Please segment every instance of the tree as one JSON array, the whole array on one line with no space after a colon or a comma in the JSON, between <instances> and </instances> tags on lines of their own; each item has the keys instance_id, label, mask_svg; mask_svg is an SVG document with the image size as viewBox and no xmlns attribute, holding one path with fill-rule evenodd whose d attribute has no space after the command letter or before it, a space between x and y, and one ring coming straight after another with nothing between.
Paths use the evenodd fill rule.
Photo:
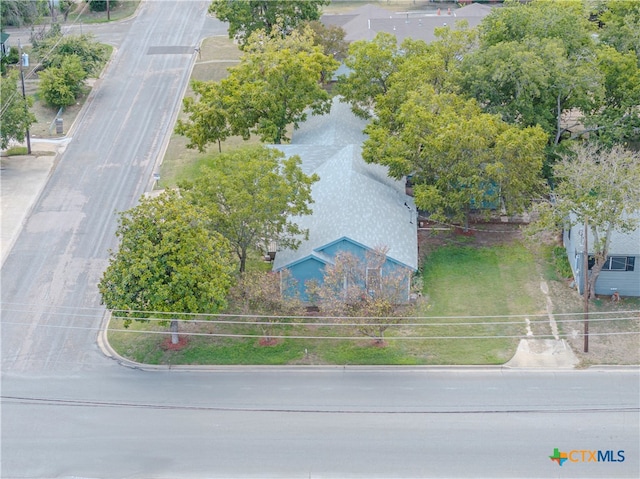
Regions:
<instances>
[{"instance_id":1,"label":"tree","mask_svg":"<svg viewBox=\"0 0 640 479\"><path fill-rule=\"evenodd\" d=\"M349 43L344 40L346 34L345 30L338 26L326 26L319 21L310 21L299 26L298 29L302 31L307 28L311 30L313 38L314 44L320 47L325 55L336 60L340 61L344 59L348 52ZM321 74L321 83L326 83L331 80L330 73L323 71Z\"/></svg>"},{"instance_id":2,"label":"tree","mask_svg":"<svg viewBox=\"0 0 640 479\"><path fill-rule=\"evenodd\" d=\"M52 34L48 34L41 40L36 43L35 51L45 69L52 67L61 67L63 60L68 57L74 55L78 57L81 65L88 77L97 77L108 58L108 50L106 45L97 42L92 34L68 35L62 35L59 29L54 29Z\"/></svg>"},{"instance_id":3,"label":"tree","mask_svg":"<svg viewBox=\"0 0 640 479\"><path fill-rule=\"evenodd\" d=\"M390 326L401 321L398 306L406 301L407 289L407 281L410 281L409 271L400 267L395 268L385 265L388 248L380 247L366 253L363 258L357 256L349 252L342 252L335 256L334 263L325 267L322 282L312 281L307 284L307 294L314 304L319 307L321 313L337 317L337 322L357 324L356 328L361 334L374 338L377 343L382 344L384 340L384 333Z\"/></svg>"},{"instance_id":4,"label":"tree","mask_svg":"<svg viewBox=\"0 0 640 479\"><path fill-rule=\"evenodd\" d=\"M612 47L603 45L598 48L597 66L603 78L603 85L604 93L601 103L584 120L585 128L584 132L597 136L599 143L610 145L636 140L639 136L640 126L640 115L639 111L640 99L640 70L636 54L632 52L621 53Z\"/></svg>"},{"instance_id":5,"label":"tree","mask_svg":"<svg viewBox=\"0 0 640 479\"><path fill-rule=\"evenodd\" d=\"M102 12L107 11L108 8L113 9L119 1L117 0L88 0L89 6L92 11L98 12Z\"/></svg>"},{"instance_id":6,"label":"tree","mask_svg":"<svg viewBox=\"0 0 640 479\"><path fill-rule=\"evenodd\" d=\"M304 30L308 26L313 33L314 45L321 46L325 55L330 56L339 61L345 58L348 52L349 44L345 40L346 33L344 29L338 26L326 26L321 22L316 20L302 24L297 28Z\"/></svg>"},{"instance_id":7,"label":"tree","mask_svg":"<svg viewBox=\"0 0 640 479\"><path fill-rule=\"evenodd\" d=\"M200 152L204 152L207 145L212 142L217 142L219 152L221 152L221 142L227 139L232 133L228 117L228 107L220 83L197 81L192 81L192 87L194 94L202 100L198 101L193 97L185 97L183 101L183 111L189 116L189 120L178 119L175 128L175 132L188 138L187 148L197 148Z\"/></svg>"},{"instance_id":8,"label":"tree","mask_svg":"<svg viewBox=\"0 0 640 479\"><path fill-rule=\"evenodd\" d=\"M598 17L601 27L599 35L602 42L613 47L621 53L626 53L630 52L635 54L638 61L640 64L640 0L601 0L599 3L600 11Z\"/></svg>"},{"instance_id":9,"label":"tree","mask_svg":"<svg viewBox=\"0 0 640 479\"><path fill-rule=\"evenodd\" d=\"M47 0L11 0L0 2L1 23L3 26L8 25L16 26L20 27L26 24L27 25L35 23L41 16L46 15L48 11Z\"/></svg>"},{"instance_id":10,"label":"tree","mask_svg":"<svg viewBox=\"0 0 640 479\"><path fill-rule=\"evenodd\" d=\"M25 100L18 90L17 84L19 73L14 70L1 80L0 137L0 148L5 149L8 147L10 140L24 141L26 131L32 124L36 122L36 116L28 109L33 103L33 99L29 96Z\"/></svg>"},{"instance_id":11,"label":"tree","mask_svg":"<svg viewBox=\"0 0 640 479\"><path fill-rule=\"evenodd\" d=\"M209 13L213 14L220 20L229 23L229 38L237 40L241 46L245 45L253 32L263 30L269 37L274 33L287 35L301 23L306 21L319 20L321 12L321 7L328 4L329 0L213 0L209 8Z\"/></svg>"},{"instance_id":12,"label":"tree","mask_svg":"<svg viewBox=\"0 0 640 479\"><path fill-rule=\"evenodd\" d=\"M60 0L58 5L60 10L63 15L65 23L66 22L68 18L69 13L74 9L76 5L75 0Z\"/></svg>"},{"instance_id":13,"label":"tree","mask_svg":"<svg viewBox=\"0 0 640 479\"><path fill-rule=\"evenodd\" d=\"M351 103L353 113L365 119L370 118L378 98L388 97L393 88L396 103L401 103L405 98L404 94L425 83L431 84L438 91L448 91L452 92L457 90L457 72L461 58L474 44L476 36L475 30L470 30L466 21L458 21L454 30L449 27L437 27L434 32L437 40L429 44L419 40L405 39L398 48L394 34L378 33L373 41L360 41L352 43L349 48L349 54L344 63L352 72L348 75L341 75L338 79L337 92L342 96L344 101Z\"/></svg>"},{"instance_id":14,"label":"tree","mask_svg":"<svg viewBox=\"0 0 640 479\"><path fill-rule=\"evenodd\" d=\"M46 103L57 108L74 104L76 100L84 90L84 81L87 77L87 73L84 69L78 56L74 55L70 55L63 58L59 67L51 67L40 72L40 91Z\"/></svg>"},{"instance_id":15,"label":"tree","mask_svg":"<svg viewBox=\"0 0 640 479\"><path fill-rule=\"evenodd\" d=\"M364 130L369 136L363 147L363 157L366 161L386 165L390 176L397 179L411 175L417 208L427 211L434 220L464 222L467 226L471 209L485 210L498 207L502 198L508 212L522 211L534 196L543 190L541 173L547 136L538 126L522 129L506 124L498 116L484 113L476 102L451 93L436 93L431 85L426 84L407 95L407 100L392 108L385 107L386 97L380 100L376 109L377 116ZM395 96L391 91L388 96L392 100Z\"/></svg>"},{"instance_id":16,"label":"tree","mask_svg":"<svg viewBox=\"0 0 640 479\"><path fill-rule=\"evenodd\" d=\"M241 313L250 316L251 321L259 321L265 344L273 344L273 332L276 327L275 323L283 319L272 316L300 316L304 311L303 305L298 296L295 281L286 270L276 273L272 272L250 271L244 272L240 277L236 285L231 289L230 294L233 304L238 305Z\"/></svg>"},{"instance_id":17,"label":"tree","mask_svg":"<svg viewBox=\"0 0 640 479\"><path fill-rule=\"evenodd\" d=\"M320 47L314 45L312 32L307 28L303 33L295 31L284 37L280 36L268 37L261 31L255 32L245 46L245 51L238 66L229 68L229 76L218 83L215 87L208 84L193 84L197 94L197 101L185 100L185 107L190 115L188 119L179 124L179 131L186 136L194 146L203 149L207 143L225 138L229 132L247 139L253 134L258 134L263 142L280 143L287 140L286 129L290 125L297 129L298 124L306 119L309 109L313 115L328 112L331 104L329 94L322 88L320 81L323 74L331 74L338 66L337 61L323 54ZM215 128L206 123L213 117Z\"/></svg>"},{"instance_id":18,"label":"tree","mask_svg":"<svg viewBox=\"0 0 640 479\"><path fill-rule=\"evenodd\" d=\"M554 166L554 173L557 183L554 193L554 202L540 204L540 217L535 227L539 229L548 229L558 225L578 225L588 223L593 239L590 245L594 252L595 260L589 280L589 292L595 291L595 283L608 255L610 240L613 231L628 232L640 226L638 215L640 208L640 154L626 149L619 145L609 148L601 148L598 144L574 143L570 153L563 155L562 159Z\"/></svg>"},{"instance_id":19,"label":"tree","mask_svg":"<svg viewBox=\"0 0 640 479\"><path fill-rule=\"evenodd\" d=\"M580 118L569 120L577 111L585 115L596 109L603 95L601 74L597 67L596 46L591 37L592 29L580 2L559 2L540 0L524 4L517 2L505 2L505 7L494 11L484 19L480 27L480 49L464 57L461 90L481 103L487 112L500 114L505 121L523 126L539 125L547 132L551 145L558 145L564 136L579 127Z\"/></svg>"},{"instance_id":20,"label":"tree","mask_svg":"<svg viewBox=\"0 0 640 479\"><path fill-rule=\"evenodd\" d=\"M371 117L372 110L378 97L387 93L390 86L390 78L398 69L398 63L403 59L398 53L397 41L394 35L380 31L372 41L363 40L354 42L349 46L349 54L344 63L352 72L348 75L339 75L336 89L337 93L343 97L343 101L351 103L353 113L360 117L367 119Z\"/></svg>"},{"instance_id":21,"label":"tree","mask_svg":"<svg viewBox=\"0 0 640 479\"><path fill-rule=\"evenodd\" d=\"M155 198L143 198L138 206L121 214L117 234L120 239L119 251L111 252L110 262L98 285L104 303L109 309L123 312L128 318L143 319L159 315L171 318L172 342L177 343L177 319L194 317L184 313L215 313L226 305L226 297L232 281L233 268L229 244L222 236L208 229L197 210L175 191L168 191Z\"/></svg>"},{"instance_id":22,"label":"tree","mask_svg":"<svg viewBox=\"0 0 640 479\"><path fill-rule=\"evenodd\" d=\"M308 232L299 228L292 217L311 213L311 185L319 179L316 175L306 176L300 168L300 159L296 156L286 159L281 151L264 147L247 147L213 157L210 165L202 168L198 177L193 183L181 184L189 201L202 210L207 219L209 228L223 235L230 243L238 258L240 272L244 272L249 250L263 251L264 245L276 240L280 248L296 248Z\"/></svg>"}]
</instances>

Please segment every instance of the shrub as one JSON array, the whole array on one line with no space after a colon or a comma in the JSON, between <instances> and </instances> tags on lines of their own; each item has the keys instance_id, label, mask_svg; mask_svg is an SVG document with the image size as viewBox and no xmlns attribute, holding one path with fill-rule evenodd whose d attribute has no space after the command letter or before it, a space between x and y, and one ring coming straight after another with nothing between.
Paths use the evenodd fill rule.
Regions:
<instances>
[{"instance_id":1,"label":"shrub","mask_svg":"<svg viewBox=\"0 0 640 479\"><path fill-rule=\"evenodd\" d=\"M571 278L573 274L570 264L567 257L565 248L561 246L554 246L552 253L552 257L555 268L559 276L564 279Z\"/></svg>"},{"instance_id":2,"label":"shrub","mask_svg":"<svg viewBox=\"0 0 640 479\"><path fill-rule=\"evenodd\" d=\"M91 11L102 12L107 10L107 0L88 0L89 6ZM117 5L117 0L110 0L109 4L109 8L112 10Z\"/></svg>"},{"instance_id":3,"label":"shrub","mask_svg":"<svg viewBox=\"0 0 640 479\"><path fill-rule=\"evenodd\" d=\"M82 67L80 60L76 55L71 55L63 59L60 67L52 67L45 70L40 73L40 92L43 98L46 103L57 108L75 103L77 97L83 92L84 86L84 81L87 77L87 73Z\"/></svg>"}]
</instances>

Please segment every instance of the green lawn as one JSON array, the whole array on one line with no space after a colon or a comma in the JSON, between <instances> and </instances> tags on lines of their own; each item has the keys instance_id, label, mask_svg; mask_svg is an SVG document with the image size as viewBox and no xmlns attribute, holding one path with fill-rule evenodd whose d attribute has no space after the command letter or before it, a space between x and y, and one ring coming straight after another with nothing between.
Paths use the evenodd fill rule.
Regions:
<instances>
[{"instance_id":1,"label":"green lawn","mask_svg":"<svg viewBox=\"0 0 640 479\"><path fill-rule=\"evenodd\" d=\"M176 186L180 181L192 179L196 176L202 163L214 158L219 152L217 144L210 145L204 153L186 147L188 139L174 133L171 137L160 168L161 178L157 187L161 189ZM227 76L227 68L237 64L241 53L235 44L226 37L212 37L203 41L200 50L200 54L192 70L191 80L206 81L217 81ZM258 143L257 138L246 141L238 137L232 137L221 143L221 147L223 152L245 145ZM193 92L190 85L184 95L192 96ZM186 115L181 111L178 118L185 119Z\"/></svg>"},{"instance_id":2,"label":"green lawn","mask_svg":"<svg viewBox=\"0 0 640 479\"><path fill-rule=\"evenodd\" d=\"M511 245L482 248L448 246L437 250L426 260L424 271L424 297L412 313L416 316L388 329L385 347L376 346L372 339L360 336L354 327L342 325L313 325L297 323L274 327L271 334L275 336L318 336L326 339L280 339L275 346L262 346L258 343L262 333L260 327L243 324L221 324L214 321L182 324L182 332L200 334L253 335L249 338L189 335L189 344L181 351L166 351L161 346L167 335L142 333L151 330L166 332L166 328L147 323L134 323L127 332L109 332L109 341L120 354L140 362L154 364L400 364L502 364L513 355L519 338L526 334L525 318L519 315L543 312L545 301L540 291L535 257L521 243ZM533 331L537 334L549 334L549 329L543 322ZM113 320L110 329L122 329L121 322ZM494 336L516 336L501 339ZM337 339L350 336L357 339ZM308 317L305 323L315 320Z\"/></svg>"}]
</instances>

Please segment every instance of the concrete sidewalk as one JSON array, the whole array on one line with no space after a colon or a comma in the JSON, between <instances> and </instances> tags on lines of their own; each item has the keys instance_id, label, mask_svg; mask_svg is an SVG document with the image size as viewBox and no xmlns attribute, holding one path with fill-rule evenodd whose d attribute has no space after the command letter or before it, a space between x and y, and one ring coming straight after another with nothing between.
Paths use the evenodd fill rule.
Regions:
<instances>
[{"instance_id":1,"label":"concrete sidewalk","mask_svg":"<svg viewBox=\"0 0 640 479\"><path fill-rule=\"evenodd\" d=\"M32 142L32 155L5 157L0 157L0 265L2 265L10 252L29 214L45 185L60 155L64 150L70 139L61 139L57 140L36 140Z\"/></svg>"}]
</instances>

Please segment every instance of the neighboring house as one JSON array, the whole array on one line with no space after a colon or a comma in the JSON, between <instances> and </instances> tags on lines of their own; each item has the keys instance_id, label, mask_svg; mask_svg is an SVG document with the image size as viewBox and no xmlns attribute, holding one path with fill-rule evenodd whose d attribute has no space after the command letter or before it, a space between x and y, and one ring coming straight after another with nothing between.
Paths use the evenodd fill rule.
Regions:
<instances>
[{"instance_id":1,"label":"neighboring house","mask_svg":"<svg viewBox=\"0 0 640 479\"><path fill-rule=\"evenodd\" d=\"M395 12L368 4L343 14L323 15L319 21L328 26L338 26L344 29L346 33L345 38L347 42L362 40L373 40L378 32L384 32L394 34L400 44L406 38L421 40L429 43L435 40L434 31L436 27L448 26L454 27L457 20L466 20L471 28L476 27L491 11L493 7L476 3L460 8L451 8L426 11L417 11Z\"/></svg>"},{"instance_id":2,"label":"neighboring house","mask_svg":"<svg viewBox=\"0 0 640 479\"><path fill-rule=\"evenodd\" d=\"M611 238L608 258L596 282L594 294L610 296L617 292L620 296L640 296L640 227L627 235L614 231ZM579 224L563 232L563 241L578 290L582 295L584 282L584 276L583 272L584 266L584 227ZM589 232L587 247L589 247L589 256L593 255L593 238ZM589 270L593 265L593 259L588 262Z\"/></svg>"},{"instance_id":3,"label":"neighboring house","mask_svg":"<svg viewBox=\"0 0 640 479\"><path fill-rule=\"evenodd\" d=\"M386 262L382 269L382 274L390 271L406 273L407 300L409 298L411 276L418 266L416 209L412 199L405 194L404 182L394 180L388 177L386 167L365 163L361 156L361 145L366 137L362 132L366 122L354 116L348 104L342 103L336 97L329 115L312 116L295 131L290 145L272 145L289 156L299 155L302 161L302 168L306 174L316 173L321 179L312 186L312 215L295 218L296 223L302 228L309 230L309 239L303 242L297 250L283 249L275 254L273 271L289 270L297 285L302 298L306 299L305 282L311 280L322 281L325 266L333 263L338 252L349 252L364 259L366 252L381 247L387 247Z\"/></svg>"},{"instance_id":4,"label":"neighboring house","mask_svg":"<svg viewBox=\"0 0 640 479\"><path fill-rule=\"evenodd\" d=\"M10 35L4 32L0 32L0 56L8 56L10 52L10 47L8 43L8 39Z\"/></svg>"}]
</instances>

